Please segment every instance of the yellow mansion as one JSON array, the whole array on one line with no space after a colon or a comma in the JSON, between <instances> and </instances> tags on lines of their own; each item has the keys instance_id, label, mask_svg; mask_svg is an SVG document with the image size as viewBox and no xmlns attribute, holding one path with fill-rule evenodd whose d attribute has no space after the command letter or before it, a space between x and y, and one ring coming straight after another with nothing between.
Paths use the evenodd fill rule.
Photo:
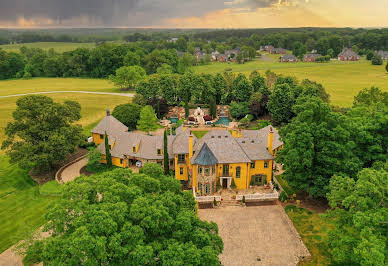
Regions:
<instances>
[{"instance_id":1,"label":"yellow mansion","mask_svg":"<svg viewBox=\"0 0 388 266\"><path fill-rule=\"evenodd\" d=\"M231 131L211 129L202 139L197 139L188 128L181 126L176 131L176 135L168 135L168 149L170 164L170 168L175 170L175 179L187 182L188 186L193 187L203 195L210 195L216 191L218 185L228 189L234 182L237 189L245 189L252 185L263 185L271 181L273 164L276 153L283 145L279 138L278 132L271 125L259 130L235 130ZM105 152L104 137L107 132L113 164L120 167L140 167L148 162L163 164L163 136L150 136L132 132L128 132L128 128L108 113L106 117L92 130L93 141L98 145L98 149L104 156Z\"/></svg>"}]
</instances>

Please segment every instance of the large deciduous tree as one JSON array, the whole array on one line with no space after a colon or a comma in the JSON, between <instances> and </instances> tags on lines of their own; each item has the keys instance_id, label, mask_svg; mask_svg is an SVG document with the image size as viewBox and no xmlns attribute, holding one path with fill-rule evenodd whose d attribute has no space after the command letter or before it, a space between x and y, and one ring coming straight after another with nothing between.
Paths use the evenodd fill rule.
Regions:
<instances>
[{"instance_id":1,"label":"large deciduous tree","mask_svg":"<svg viewBox=\"0 0 388 266\"><path fill-rule=\"evenodd\" d=\"M332 112L329 105L317 97L300 97L294 107L294 111L297 115L286 127L282 128L280 132L284 143L284 147L279 154L279 161L284 164L284 176L290 185L300 190L306 191L314 197L324 197L328 191L328 187L330 179L334 174L341 172L351 174L357 173L363 164L354 153L355 143L350 139L350 135L346 125L346 119L343 115Z\"/></svg>"},{"instance_id":2,"label":"large deciduous tree","mask_svg":"<svg viewBox=\"0 0 388 266\"><path fill-rule=\"evenodd\" d=\"M112 113L112 115L122 123L127 126L129 130L135 130L137 125L137 123L140 117L141 106L136 104L123 104L115 107Z\"/></svg>"},{"instance_id":3,"label":"large deciduous tree","mask_svg":"<svg viewBox=\"0 0 388 266\"><path fill-rule=\"evenodd\" d=\"M73 124L81 118L81 107L77 102L71 101L67 101L62 104L53 102L50 97L38 95L20 97L16 102L17 108L12 114L14 121L8 123L5 132L7 139L3 142L2 147L10 157L12 162L17 163L23 168L28 169L32 169L39 173L51 170L60 165L67 155L72 154L83 139L82 128L78 125Z\"/></svg>"},{"instance_id":4,"label":"large deciduous tree","mask_svg":"<svg viewBox=\"0 0 388 266\"><path fill-rule=\"evenodd\" d=\"M388 160L384 165L383 163L377 164L372 168L363 169L353 178L343 175L336 175L331 179L327 196L331 209L327 215L333 218L334 226L330 228L328 235L327 242L328 250L332 256L334 262L340 265L385 265L387 260L388 246L387 222L388 212Z\"/></svg>"},{"instance_id":5,"label":"large deciduous tree","mask_svg":"<svg viewBox=\"0 0 388 266\"><path fill-rule=\"evenodd\" d=\"M143 131L147 132L154 131L158 128L157 122L158 122L154 109L151 106L147 105L141 109L140 115L140 119L138 120L137 129Z\"/></svg>"},{"instance_id":6,"label":"large deciduous tree","mask_svg":"<svg viewBox=\"0 0 388 266\"><path fill-rule=\"evenodd\" d=\"M280 84L275 86L267 104L268 111L270 112L272 118L275 123L280 124L289 122L294 115L293 109L292 108L295 102L295 96L289 84Z\"/></svg>"},{"instance_id":7,"label":"large deciduous tree","mask_svg":"<svg viewBox=\"0 0 388 266\"><path fill-rule=\"evenodd\" d=\"M28 264L42 262L46 265L209 265L220 265L218 258L223 249L222 240L218 234L217 224L201 221L196 214L195 208L195 201L191 193L181 191L180 182L164 175L160 165L154 164L146 164L137 175L128 169L118 169L91 177L83 176L64 186L62 196L48 212L46 216L48 222L44 229L53 233L47 239L35 241L28 249L23 263Z\"/></svg>"},{"instance_id":8,"label":"large deciduous tree","mask_svg":"<svg viewBox=\"0 0 388 266\"><path fill-rule=\"evenodd\" d=\"M111 76L111 80L113 81L116 86L118 86L123 89L134 89L137 83L144 79L146 77L146 73L144 69L142 67L138 66L126 66L120 68L116 70L116 74L115 76Z\"/></svg>"},{"instance_id":9,"label":"large deciduous tree","mask_svg":"<svg viewBox=\"0 0 388 266\"><path fill-rule=\"evenodd\" d=\"M168 141L167 130L164 130L164 140L163 138L164 146L164 154L163 152L164 158L164 173L167 175L169 175L169 160L168 145Z\"/></svg>"}]
</instances>

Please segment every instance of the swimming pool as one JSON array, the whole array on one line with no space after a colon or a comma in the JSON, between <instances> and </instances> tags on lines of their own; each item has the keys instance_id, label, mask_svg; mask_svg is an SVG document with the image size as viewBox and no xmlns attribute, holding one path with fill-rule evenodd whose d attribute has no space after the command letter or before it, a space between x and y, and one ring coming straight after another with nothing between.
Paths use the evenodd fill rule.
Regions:
<instances>
[{"instance_id":1,"label":"swimming pool","mask_svg":"<svg viewBox=\"0 0 388 266\"><path fill-rule=\"evenodd\" d=\"M219 117L219 119L213 124L219 125L223 125L228 126L231 121L232 123L232 120L228 117Z\"/></svg>"},{"instance_id":2,"label":"swimming pool","mask_svg":"<svg viewBox=\"0 0 388 266\"><path fill-rule=\"evenodd\" d=\"M175 122L175 124L180 120L176 117L171 117L173 118L169 118L169 119L173 125Z\"/></svg>"}]
</instances>

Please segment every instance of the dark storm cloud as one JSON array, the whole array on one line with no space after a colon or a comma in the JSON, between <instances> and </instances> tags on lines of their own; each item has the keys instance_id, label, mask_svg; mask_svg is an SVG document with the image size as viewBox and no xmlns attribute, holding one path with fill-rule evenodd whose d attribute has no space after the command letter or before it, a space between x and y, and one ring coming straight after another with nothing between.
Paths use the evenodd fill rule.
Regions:
<instances>
[{"instance_id":1,"label":"dark storm cloud","mask_svg":"<svg viewBox=\"0 0 388 266\"><path fill-rule=\"evenodd\" d=\"M46 19L51 19L56 24L60 25L64 23L68 23L81 17L87 18L95 24L97 20L101 24L107 26L113 25L118 26L142 26L159 25L166 19L176 17L200 16L208 12L222 9L226 7L237 7L241 5L251 7L261 7L270 5L278 1L275 0L247 0L243 1L223 0L0 0L0 21L15 22L20 18L27 20Z\"/></svg>"}]
</instances>

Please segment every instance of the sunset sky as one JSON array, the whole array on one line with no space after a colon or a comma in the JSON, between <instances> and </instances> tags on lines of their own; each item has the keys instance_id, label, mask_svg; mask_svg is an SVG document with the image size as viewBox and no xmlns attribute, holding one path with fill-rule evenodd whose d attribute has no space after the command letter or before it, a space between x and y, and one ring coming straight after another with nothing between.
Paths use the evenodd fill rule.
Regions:
<instances>
[{"instance_id":1,"label":"sunset sky","mask_svg":"<svg viewBox=\"0 0 388 266\"><path fill-rule=\"evenodd\" d=\"M278 27L303 27L307 26L322 27L388 27L388 0L251 0L117 0L0 0L0 27L86 27L90 26L121 27L195 28L255 28Z\"/></svg>"}]
</instances>

